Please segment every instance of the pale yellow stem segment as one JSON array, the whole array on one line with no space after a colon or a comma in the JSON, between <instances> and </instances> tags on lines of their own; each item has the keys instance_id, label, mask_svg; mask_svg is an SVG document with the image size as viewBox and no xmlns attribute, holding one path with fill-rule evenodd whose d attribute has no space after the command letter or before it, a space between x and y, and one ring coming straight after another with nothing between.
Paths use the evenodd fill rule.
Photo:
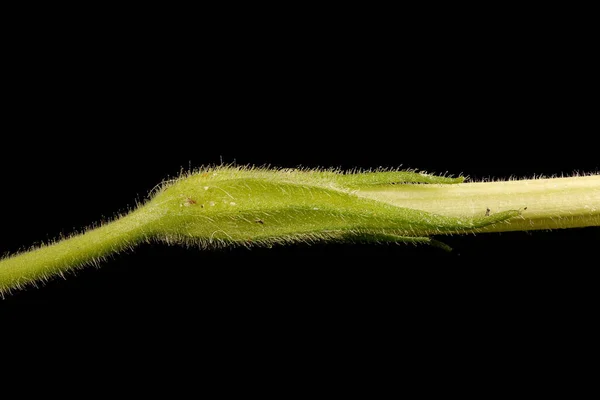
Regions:
<instances>
[{"instance_id":1,"label":"pale yellow stem segment","mask_svg":"<svg viewBox=\"0 0 600 400\"><path fill-rule=\"evenodd\" d=\"M465 217L476 217L508 210L520 210L522 215L505 223L482 228L481 232L515 231L600 226L600 175L579 177L469 183L450 185L424 185L420 184L377 187L370 189L362 189L355 193L362 197L370 198L397 206L426 211L446 216Z\"/></svg>"}]
</instances>

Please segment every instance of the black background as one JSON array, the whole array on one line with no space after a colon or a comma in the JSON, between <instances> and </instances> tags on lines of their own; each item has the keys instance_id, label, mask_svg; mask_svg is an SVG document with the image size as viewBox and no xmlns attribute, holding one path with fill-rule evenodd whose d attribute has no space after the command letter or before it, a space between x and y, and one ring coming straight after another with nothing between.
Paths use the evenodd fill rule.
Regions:
<instances>
[{"instance_id":1,"label":"black background","mask_svg":"<svg viewBox=\"0 0 600 400\"><path fill-rule=\"evenodd\" d=\"M511 36L501 29L482 36L456 29L452 35L381 27L376 30L315 30L305 26L212 31L184 25L173 31L142 29L116 34L104 26L81 35L56 27L51 34L20 32L14 49L7 50L4 97L9 101L2 112L0 254L8 254L109 218L142 200L157 183L191 167L220 164L353 168L404 167L481 179L598 172L597 150L590 140L598 133L597 106L597 62L585 42L561 35L540 37L533 31ZM464 305L482 297L501 302L517 298L534 308L540 298L558 306L573 295L585 302L592 293L584 287L595 275L598 228L550 232L491 234L442 238L455 249L451 254L429 247L378 245L298 245L285 247L207 251L145 244L130 254L119 254L99 269L91 268L6 297L0 307L28 304L57 306L70 311L92 305L133 313L144 310L190 309L202 316L223 308L237 317L262 309L273 315L319 311L322 317L431 302L439 305L446 299L463 299Z\"/></svg>"}]
</instances>

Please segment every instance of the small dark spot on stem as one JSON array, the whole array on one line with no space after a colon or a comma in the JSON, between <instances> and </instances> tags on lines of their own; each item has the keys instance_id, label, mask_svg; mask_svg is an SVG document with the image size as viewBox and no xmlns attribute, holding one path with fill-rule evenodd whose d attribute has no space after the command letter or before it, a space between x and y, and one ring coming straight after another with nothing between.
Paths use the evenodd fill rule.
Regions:
<instances>
[{"instance_id":1,"label":"small dark spot on stem","mask_svg":"<svg viewBox=\"0 0 600 400\"><path fill-rule=\"evenodd\" d=\"M197 203L194 199L187 197L182 205L182 206L189 207L189 206L197 204Z\"/></svg>"},{"instance_id":2,"label":"small dark spot on stem","mask_svg":"<svg viewBox=\"0 0 600 400\"><path fill-rule=\"evenodd\" d=\"M260 219L255 220L255 222L259 224L264 224L264 221Z\"/></svg>"},{"instance_id":3,"label":"small dark spot on stem","mask_svg":"<svg viewBox=\"0 0 600 400\"><path fill-rule=\"evenodd\" d=\"M485 216L490 216L490 214L491 210L488 208L486 208L486 211Z\"/></svg>"}]
</instances>

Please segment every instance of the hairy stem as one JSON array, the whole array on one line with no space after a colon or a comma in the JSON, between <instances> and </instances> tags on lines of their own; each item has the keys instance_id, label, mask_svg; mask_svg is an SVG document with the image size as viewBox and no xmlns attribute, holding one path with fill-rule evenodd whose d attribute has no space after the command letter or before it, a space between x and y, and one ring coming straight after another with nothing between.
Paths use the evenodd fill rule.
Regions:
<instances>
[{"instance_id":1,"label":"hairy stem","mask_svg":"<svg viewBox=\"0 0 600 400\"><path fill-rule=\"evenodd\" d=\"M378 200L397 206L421 210L447 216L462 217L474 217L509 210L521 210L521 216L501 224L497 224L478 229L482 232L518 231L600 226L600 175L576 177L488 182L468 183L457 185L407 185L361 189L357 195Z\"/></svg>"},{"instance_id":2,"label":"hairy stem","mask_svg":"<svg viewBox=\"0 0 600 400\"><path fill-rule=\"evenodd\" d=\"M196 245L205 248L235 245L248 246L320 241L417 243L436 244L431 235L476 232L491 232L600 226L600 175L577 177L477 183L463 183L463 178L438 177L412 171L380 171L361 173L315 170L275 170L255 168L216 167L199 170L164 184L138 209L112 222L67 239L0 260L0 294L34 283L85 265L96 264L110 254L132 248L142 241L153 240L174 244Z\"/></svg>"},{"instance_id":3,"label":"hairy stem","mask_svg":"<svg viewBox=\"0 0 600 400\"><path fill-rule=\"evenodd\" d=\"M24 284L40 280L45 280L53 275L60 274L65 270L65 266L72 268L89 264L97 264L107 256L128 248L132 248L147 237L148 228L151 224L152 219L151 215L138 210L130 214L105 225L54 243L0 261L0 293L9 288L19 288Z\"/></svg>"}]
</instances>

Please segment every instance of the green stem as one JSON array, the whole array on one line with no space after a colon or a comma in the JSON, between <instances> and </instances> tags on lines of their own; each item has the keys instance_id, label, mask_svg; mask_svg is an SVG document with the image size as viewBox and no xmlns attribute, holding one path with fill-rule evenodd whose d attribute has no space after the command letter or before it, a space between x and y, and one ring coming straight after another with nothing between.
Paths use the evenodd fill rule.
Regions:
<instances>
[{"instance_id":1,"label":"green stem","mask_svg":"<svg viewBox=\"0 0 600 400\"><path fill-rule=\"evenodd\" d=\"M398 206L426 211L446 216L459 217L480 217L488 213L492 214L509 210L522 210L521 217L512 219L504 223L481 228L480 232L518 231L600 226L600 175L578 177L469 183L454 185L400 185L383 188L363 189L356 193L362 197L370 198Z\"/></svg>"},{"instance_id":2,"label":"green stem","mask_svg":"<svg viewBox=\"0 0 600 400\"><path fill-rule=\"evenodd\" d=\"M51 276L57 274L61 275L66 266L76 267L91 264L97 264L107 256L119 251L133 247L148 237L149 229L153 222L152 214L145 212L141 212L142 208L128 215L97 228L75 236L0 261L0 294L4 290L10 288L19 288L25 284L39 280L45 280Z\"/></svg>"},{"instance_id":3,"label":"green stem","mask_svg":"<svg viewBox=\"0 0 600 400\"><path fill-rule=\"evenodd\" d=\"M462 178L454 179L435 177L420 173L396 171L349 174L327 171L285 171L258 169L241 169L224 167L204 170L185 176L160 188L146 204L126 216L80 235L0 260L0 296L4 293L87 264L96 264L108 255L132 247L145 240L161 240L167 243L195 244L204 247L283 243L319 240L353 240L431 243L430 235L472 232L492 232L600 226L600 175L579 177L460 184Z\"/></svg>"}]
</instances>

